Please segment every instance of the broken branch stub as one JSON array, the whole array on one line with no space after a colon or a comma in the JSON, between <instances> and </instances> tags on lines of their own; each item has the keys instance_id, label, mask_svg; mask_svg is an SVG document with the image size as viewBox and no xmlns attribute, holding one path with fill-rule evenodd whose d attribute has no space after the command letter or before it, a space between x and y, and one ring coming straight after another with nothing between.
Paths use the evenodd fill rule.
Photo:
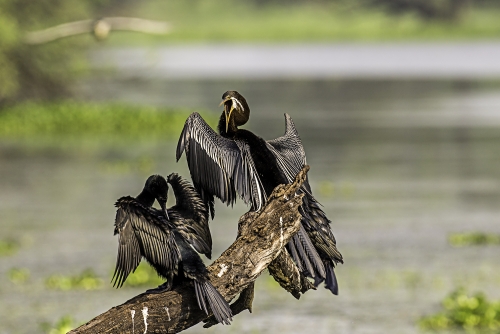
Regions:
<instances>
[{"instance_id":1,"label":"broken branch stub","mask_svg":"<svg viewBox=\"0 0 500 334\"><path fill-rule=\"evenodd\" d=\"M309 167L305 166L291 185L280 185L274 190L262 211L247 213L240 218L238 236L234 243L212 264L207 268L212 283L226 300L230 301L247 287L280 255L279 259L272 267L286 266L286 268L275 269L276 273L286 284L279 283L292 293L308 291L303 281L286 276L296 272L296 267L286 252L281 251L283 247L299 229L301 216L298 210L302 202L302 195L294 195L304 181ZM118 306L112 308L69 333L77 334L90 333L177 333L194 325L207 318L206 314L199 309L192 283L187 281L169 291L158 293L143 293Z\"/></svg>"}]
</instances>

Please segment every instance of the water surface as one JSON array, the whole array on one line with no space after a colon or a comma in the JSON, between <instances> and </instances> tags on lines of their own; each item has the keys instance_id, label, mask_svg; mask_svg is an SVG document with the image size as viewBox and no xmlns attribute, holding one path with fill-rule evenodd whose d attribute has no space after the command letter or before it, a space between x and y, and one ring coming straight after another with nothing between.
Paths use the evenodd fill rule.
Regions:
<instances>
[{"instance_id":1,"label":"water surface","mask_svg":"<svg viewBox=\"0 0 500 334\"><path fill-rule=\"evenodd\" d=\"M302 138L311 169L310 178L314 192L329 217L346 263L337 269L341 295L335 297L323 288L309 292L298 301L283 291L266 275L258 279L253 315L246 312L236 317L233 325L205 330L198 325L187 333L277 333L417 333L415 322L420 316L439 310L439 300L459 285L486 292L491 298L500 298L499 247L452 248L446 241L450 232L479 231L499 233L500 167L500 87L492 83L473 81L376 81L290 80L252 81L232 80L172 81L156 79L91 78L80 84L79 92L90 99L189 107L207 114L221 112L217 106L224 91L235 88L246 97L251 107L251 119L245 127L268 139L281 135L284 130L284 111L291 115ZM53 273L76 274L89 266L108 282L115 259L118 241L113 236L114 202L119 196L137 194L149 174L177 172L188 177L184 159L175 163L175 142L136 143L130 138L126 143L106 142L70 146L32 142L3 141L0 145L0 214L2 236L19 239L23 245L17 254L0 259L0 333L31 333L39 331L39 324L69 314L83 322L139 293L140 289L113 290L110 286L98 291L52 291L44 289L43 280ZM248 209L240 203L232 210L217 202L217 215L212 224L215 256L219 254L235 239L237 218ZM12 267L29 268L32 277L24 285L15 285L8 280L7 273Z\"/></svg>"}]
</instances>

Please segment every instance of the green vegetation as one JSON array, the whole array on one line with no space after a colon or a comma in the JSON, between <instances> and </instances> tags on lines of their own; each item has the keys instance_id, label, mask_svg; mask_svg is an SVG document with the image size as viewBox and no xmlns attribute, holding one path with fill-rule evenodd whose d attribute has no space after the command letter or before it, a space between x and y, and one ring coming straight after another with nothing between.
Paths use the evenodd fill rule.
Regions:
<instances>
[{"instance_id":1,"label":"green vegetation","mask_svg":"<svg viewBox=\"0 0 500 334\"><path fill-rule=\"evenodd\" d=\"M159 277L152 267L145 262L141 262L135 271L135 272L130 275L125 282L124 286L133 287L143 287L154 288L161 284L165 282L162 278Z\"/></svg>"},{"instance_id":2,"label":"green vegetation","mask_svg":"<svg viewBox=\"0 0 500 334\"><path fill-rule=\"evenodd\" d=\"M12 255L17 252L20 246L19 243L13 240L0 240L0 256L8 256Z\"/></svg>"},{"instance_id":3,"label":"green vegetation","mask_svg":"<svg viewBox=\"0 0 500 334\"><path fill-rule=\"evenodd\" d=\"M19 138L38 136L72 136L80 138L85 136L94 138L98 136L118 136L132 139L156 137L167 138L178 136L190 112L189 110L176 110L146 106L129 106L117 104L82 103L70 101L64 101L59 103L47 103L43 104L23 103L6 109L0 113L0 137Z\"/></svg>"},{"instance_id":4,"label":"green vegetation","mask_svg":"<svg viewBox=\"0 0 500 334\"><path fill-rule=\"evenodd\" d=\"M39 0L35 1L25 0L0 0L0 103L21 98L41 98L59 96L68 92L68 82L83 69L86 62L84 51L92 40L90 34L74 38L69 38L54 42L35 46L26 45L23 41L26 32L47 28L52 26L77 20L94 18L103 10L112 4L113 0Z\"/></svg>"},{"instance_id":5,"label":"green vegetation","mask_svg":"<svg viewBox=\"0 0 500 334\"><path fill-rule=\"evenodd\" d=\"M77 327L77 325L74 320L70 315L66 315L62 317L53 325L47 322L45 322L41 324L41 328L44 333L51 334L65 334L71 330Z\"/></svg>"},{"instance_id":6,"label":"green vegetation","mask_svg":"<svg viewBox=\"0 0 500 334\"><path fill-rule=\"evenodd\" d=\"M104 285L104 280L96 275L93 270L87 269L75 276L59 275L52 275L45 280L45 284L46 288L56 290L61 290L65 291L77 289L94 290L105 288L108 285ZM143 261L137 268L134 273L130 274L123 287L141 287L154 288L163 283L165 281L157 275L153 268Z\"/></svg>"},{"instance_id":7,"label":"green vegetation","mask_svg":"<svg viewBox=\"0 0 500 334\"><path fill-rule=\"evenodd\" d=\"M105 0L0 0L0 104L27 98L45 99L68 95L70 91L70 82L87 68L86 50L96 44L90 33L66 38L40 45L28 45L23 41L27 33L74 21L109 16L123 15L148 18L171 22L174 28L170 35L160 36L126 32L111 33L113 43L123 45L174 42L207 42L220 41L243 42L296 42L362 40L457 39L497 38L500 34L499 6L497 1L492 1L488 4L456 0L416 1L322 0L318 1L206 0L153 0L131 1ZM457 10L450 9L453 2L460 3ZM428 9L421 10L422 4Z\"/></svg>"},{"instance_id":8,"label":"green vegetation","mask_svg":"<svg viewBox=\"0 0 500 334\"><path fill-rule=\"evenodd\" d=\"M382 6L374 6L365 1L316 1L272 2L233 0L211 0L197 1L173 0L169 1L147 0L132 5L123 11L131 14L171 22L174 28L171 34L166 36L149 36L129 33L115 34L111 39L118 44L136 44L195 41L268 42L295 42L359 40L367 41L388 40L422 39L426 40L445 39L496 38L500 35L499 7L483 8L476 6L464 12L455 20L431 20L423 18L414 11L402 11L396 15Z\"/></svg>"},{"instance_id":9,"label":"green vegetation","mask_svg":"<svg viewBox=\"0 0 500 334\"><path fill-rule=\"evenodd\" d=\"M22 284L26 282L27 282L30 277L30 273L28 269L24 268L13 268L8 271L8 277L11 282L18 285Z\"/></svg>"},{"instance_id":10,"label":"green vegetation","mask_svg":"<svg viewBox=\"0 0 500 334\"><path fill-rule=\"evenodd\" d=\"M471 232L467 233L457 233L451 234L448 238L449 243L453 246L458 247L470 246L487 245L500 245L500 235L496 234L492 234L479 232Z\"/></svg>"},{"instance_id":11,"label":"green vegetation","mask_svg":"<svg viewBox=\"0 0 500 334\"><path fill-rule=\"evenodd\" d=\"M103 280L96 275L91 269L85 269L82 273L75 276L53 275L46 279L45 286L49 289L62 290L66 291L75 289L94 290L99 289L103 287Z\"/></svg>"},{"instance_id":12,"label":"green vegetation","mask_svg":"<svg viewBox=\"0 0 500 334\"><path fill-rule=\"evenodd\" d=\"M330 181L321 181L318 186L318 192L323 196L328 198L335 197L340 197L345 199L352 198L355 192L355 188L353 184L349 182L344 182L340 184L335 184Z\"/></svg>"},{"instance_id":13,"label":"green vegetation","mask_svg":"<svg viewBox=\"0 0 500 334\"><path fill-rule=\"evenodd\" d=\"M445 330L462 329L469 333L498 333L500 330L500 301L489 301L483 293L477 293L473 296L468 296L463 288L459 288L446 297L442 303L444 310L436 314L424 317L419 320L419 326L424 330Z\"/></svg>"}]
</instances>

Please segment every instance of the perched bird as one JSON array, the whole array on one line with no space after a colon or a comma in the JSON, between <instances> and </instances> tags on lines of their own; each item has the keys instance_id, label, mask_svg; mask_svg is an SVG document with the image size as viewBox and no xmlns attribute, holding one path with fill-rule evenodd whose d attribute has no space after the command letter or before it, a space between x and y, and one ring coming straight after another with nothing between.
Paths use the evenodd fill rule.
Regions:
<instances>
[{"instance_id":1,"label":"perched bird","mask_svg":"<svg viewBox=\"0 0 500 334\"><path fill-rule=\"evenodd\" d=\"M114 235L119 234L119 245L116 266L112 280L113 286L121 287L131 272L135 271L143 257L166 282L150 292L158 292L171 289L175 285L189 278L194 284L198 305L205 313L209 314L208 305L213 314L220 323L229 324L232 317L230 307L210 281L207 270L197 251L210 257L212 243L208 226L208 211L206 206L197 194L196 190L186 181L176 174L170 174L168 178L168 182L172 186L176 200L176 205L166 210L168 191L167 181L160 175L153 175L148 178L142 191L137 197L121 197L115 204L117 208ZM152 207L155 198L163 210L158 210Z\"/></svg>"},{"instance_id":2,"label":"perched bird","mask_svg":"<svg viewBox=\"0 0 500 334\"><path fill-rule=\"evenodd\" d=\"M176 155L177 161L185 151L193 183L208 206L214 219L214 196L229 205L234 203L238 195L255 211L260 210L276 186L291 183L306 163L306 158L304 148L290 116L285 113L286 127L285 134L277 139L267 141L247 130L237 128L249 121L250 109L244 97L236 91L228 91L223 94L221 105L225 106L219 120L218 127L219 134L209 127L198 113L191 114L185 124L178 143ZM336 246L336 241L330 227L331 223L313 196L307 178L298 193L304 193L303 202L300 211L302 217L299 231L286 246L293 259L302 273L314 279L316 286L325 281L326 287L334 294L338 294L338 286L334 270L335 265L339 262L343 264L343 258Z\"/></svg>"}]
</instances>

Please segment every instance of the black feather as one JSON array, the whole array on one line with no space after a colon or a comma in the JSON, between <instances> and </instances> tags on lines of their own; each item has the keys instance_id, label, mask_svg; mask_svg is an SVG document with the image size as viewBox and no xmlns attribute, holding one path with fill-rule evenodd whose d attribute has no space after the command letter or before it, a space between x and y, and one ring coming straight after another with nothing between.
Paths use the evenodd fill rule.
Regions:
<instances>
[{"instance_id":1,"label":"black feather","mask_svg":"<svg viewBox=\"0 0 500 334\"><path fill-rule=\"evenodd\" d=\"M211 281L207 280L202 282L198 281L195 281L195 287L196 295L199 307L203 310L209 315L207 304L210 305L210 309L211 309L214 316L217 320L220 323L229 325L232 318L232 313L230 308L228 304L225 300L210 282Z\"/></svg>"},{"instance_id":2,"label":"black feather","mask_svg":"<svg viewBox=\"0 0 500 334\"><path fill-rule=\"evenodd\" d=\"M170 220L166 219L165 213L152 207L155 198L162 203L166 202L167 183L161 176L153 176L149 178L143 191L135 198L129 196L120 198L115 205L117 209L114 232L119 235L119 244L116 265L112 280L114 286L121 287L131 272L135 270L139 264L142 257L155 269L159 276L169 280L165 286L171 288L174 283L186 278L195 281L195 290L199 306L208 316L210 309L221 323L229 324L231 317L229 305L209 282L208 272L196 249L210 257L211 253L212 240L208 226L208 209L194 188L186 181L176 174L172 174L167 178L173 189L177 201L176 205L167 210Z\"/></svg>"},{"instance_id":3,"label":"black feather","mask_svg":"<svg viewBox=\"0 0 500 334\"><path fill-rule=\"evenodd\" d=\"M335 273L333 264L329 261L325 261L324 265L325 265L326 270L326 274L325 287L331 291L334 295L338 295L338 285Z\"/></svg>"},{"instance_id":4,"label":"black feather","mask_svg":"<svg viewBox=\"0 0 500 334\"><path fill-rule=\"evenodd\" d=\"M237 193L244 202L251 205L251 210L258 211L276 186L280 184L292 183L295 177L307 163L303 145L291 117L285 113L286 128L283 136L266 142L251 132L237 127L245 124L249 117L250 111L245 99L238 92L230 91L223 95L225 112L221 114L218 127L220 136L206 124L198 113L191 114L187 120L177 146L177 160L185 151L188 164L195 188L199 191L204 202L208 204L212 219L214 214L213 206L214 196L228 205L235 203ZM307 177L297 193L304 194L301 210L301 232L288 243L287 247L297 265L302 272L320 282L327 279L333 284L332 277L324 266L324 261L334 264L344 261L337 248L335 238L331 230L331 223L313 196ZM226 113L233 109L233 115L226 121Z\"/></svg>"}]
</instances>

